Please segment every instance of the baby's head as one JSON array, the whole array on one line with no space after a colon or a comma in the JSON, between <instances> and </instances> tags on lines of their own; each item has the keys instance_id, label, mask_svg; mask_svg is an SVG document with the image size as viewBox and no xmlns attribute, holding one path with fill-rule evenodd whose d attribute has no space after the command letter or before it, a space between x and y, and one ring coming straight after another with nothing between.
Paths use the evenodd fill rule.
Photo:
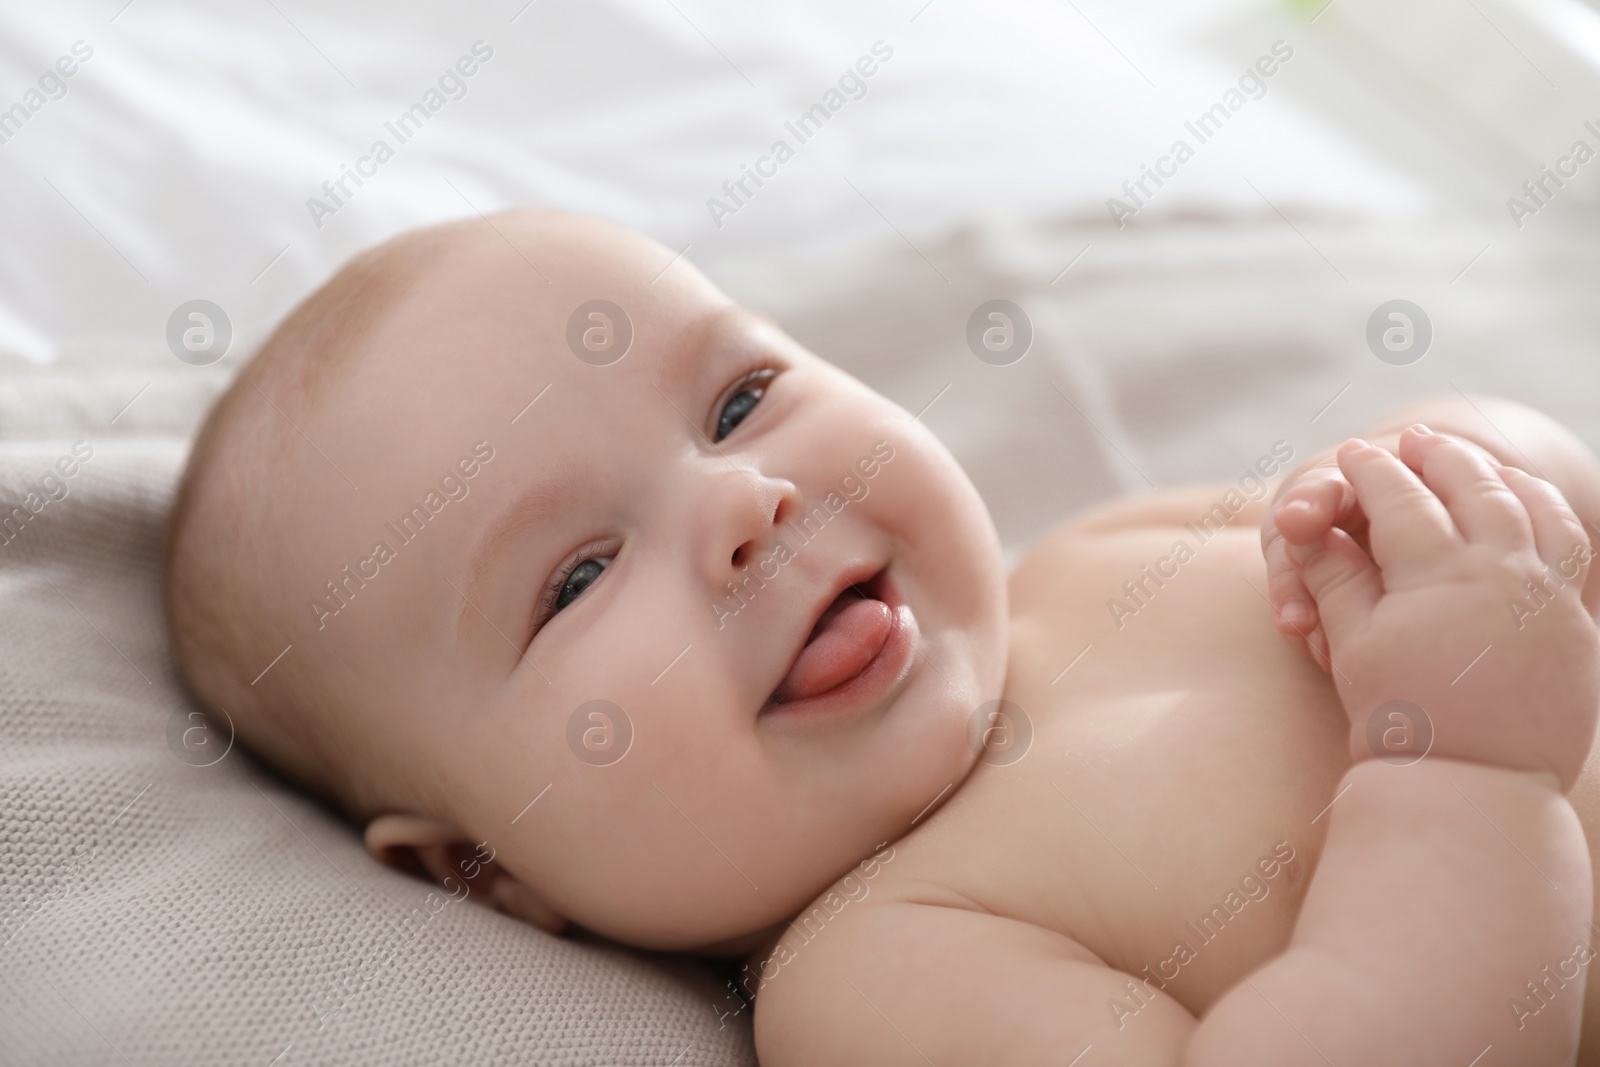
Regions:
<instances>
[{"instance_id":1,"label":"baby's head","mask_svg":"<svg viewBox=\"0 0 1600 1067\"><path fill-rule=\"evenodd\" d=\"M495 851L493 899L507 910L557 930L566 920L639 947L733 951L797 911L972 769L967 720L978 705L999 696L1005 661L1004 579L997 536L980 498L948 452L917 419L732 302L683 259L637 234L574 216L515 213L412 232L357 257L283 323L207 418L183 480L168 539L167 601L177 658L197 697L226 711L243 741L299 782L339 802L385 859L414 857L440 877L483 840Z\"/></svg>"}]
</instances>

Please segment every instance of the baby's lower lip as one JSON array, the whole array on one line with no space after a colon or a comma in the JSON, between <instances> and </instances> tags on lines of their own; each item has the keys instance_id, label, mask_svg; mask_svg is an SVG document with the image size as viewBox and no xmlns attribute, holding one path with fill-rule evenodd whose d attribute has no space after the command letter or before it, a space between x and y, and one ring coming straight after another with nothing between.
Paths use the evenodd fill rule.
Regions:
<instances>
[{"instance_id":1,"label":"baby's lower lip","mask_svg":"<svg viewBox=\"0 0 1600 1067\"><path fill-rule=\"evenodd\" d=\"M779 721L817 720L824 717L831 718L847 712L860 711L875 705L904 677L910 667L920 635L917 620L910 607L900 600L885 579L881 584L881 600L888 607L890 616L888 632L877 651L852 675L825 691L799 699L781 700L776 692L762 709L761 716Z\"/></svg>"}]
</instances>

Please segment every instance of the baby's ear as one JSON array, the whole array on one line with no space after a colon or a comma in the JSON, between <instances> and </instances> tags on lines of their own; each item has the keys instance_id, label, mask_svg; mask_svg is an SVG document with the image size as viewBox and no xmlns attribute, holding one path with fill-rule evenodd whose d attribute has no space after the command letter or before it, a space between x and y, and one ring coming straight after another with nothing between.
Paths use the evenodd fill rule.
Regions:
<instances>
[{"instance_id":1,"label":"baby's ear","mask_svg":"<svg viewBox=\"0 0 1600 1067\"><path fill-rule=\"evenodd\" d=\"M464 883L469 886L469 896L559 937L568 921L495 861L486 843L474 844L451 823L413 814L387 813L375 817L367 826L363 839L370 853L385 864L443 886L448 893Z\"/></svg>"},{"instance_id":2,"label":"baby's ear","mask_svg":"<svg viewBox=\"0 0 1600 1067\"><path fill-rule=\"evenodd\" d=\"M364 834L364 842L369 852L379 861L404 872L437 882L452 872L441 863L443 847L464 842L464 837L454 826L428 817L407 814L387 813L375 817L368 825Z\"/></svg>"}]
</instances>

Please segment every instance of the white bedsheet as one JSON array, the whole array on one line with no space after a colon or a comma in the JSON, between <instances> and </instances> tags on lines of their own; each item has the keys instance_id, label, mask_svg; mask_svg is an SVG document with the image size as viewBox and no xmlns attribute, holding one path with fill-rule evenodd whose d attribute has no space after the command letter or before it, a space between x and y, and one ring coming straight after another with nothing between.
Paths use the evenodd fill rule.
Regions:
<instances>
[{"instance_id":1,"label":"white bedsheet","mask_svg":"<svg viewBox=\"0 0 1600 1067\"><path fill-rule=\"evenodd\" d=\"M78 40L93 57L0 148L0 347L45 360L63 339L107 335L157 341L174 306L204 296L227 310L243 344L258 337L353 251L421 222L511 206L552 207L606 216L649 233L711 268L728 255L758 252L780 259L806 246L838 245L897 232L920 244L975 218L1056 213L1104 219L1107 200L1159 158L1279 35L1300 45L1298 64L1312 64L1317 30L1261 4L962 2L948 0L760 6L687 0L502 0L470 6L370 2L86 0L0 12L0 109L17 101ZM1264 211L1258 192L1312 215L1426 210L1435 196L1295 101L1293 61L1156 197L1143 217ZM384 129L480 39L494 54L418 135L402 145ZM783 126L818 101L877 40L894 53L816 137L801 145ZM796 151L775 178L718 228L706 203L784 137ZM382 137L396 155L318 227L307 204ZM1240 11L1266 12L1226 60L1204 34Z\"/></svg>"}]
</instances>

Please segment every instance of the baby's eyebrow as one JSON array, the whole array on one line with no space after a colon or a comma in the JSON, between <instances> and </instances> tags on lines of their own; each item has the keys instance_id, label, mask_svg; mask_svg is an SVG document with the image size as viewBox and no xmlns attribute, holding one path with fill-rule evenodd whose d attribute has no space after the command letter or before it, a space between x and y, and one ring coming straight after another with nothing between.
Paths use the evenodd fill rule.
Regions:
<instances>
[{"instance_id":1,"label":"baby's eyebrow","mask_svg":"<svg viewBox=\"0 0 1600 1067\"><path fill-rule=\"evenodd\" d=\"M548 478L537 481L522 492L503 510L491 520L469 553L464 589L465 600L458 615L456 628L458 640L462 624L469 612L475 611L487 582L497 568L507 548L529 532L545 526L550 519L577 496L586 474L581 465L570 460L564 460L554 466Z\"/></svg>"}]
</instances>

